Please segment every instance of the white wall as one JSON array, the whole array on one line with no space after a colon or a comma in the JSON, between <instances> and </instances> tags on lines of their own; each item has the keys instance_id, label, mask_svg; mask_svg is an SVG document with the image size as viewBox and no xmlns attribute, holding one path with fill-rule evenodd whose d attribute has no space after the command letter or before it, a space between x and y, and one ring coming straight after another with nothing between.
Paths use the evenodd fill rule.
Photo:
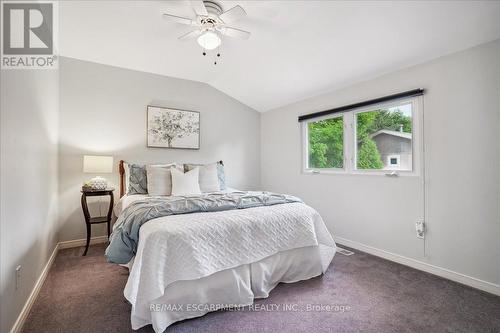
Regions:
<instances>
[{"instance_id":1,"label":"white wall","mask_svg":"<svg viewBox=\"0 0 500 333\"><path fill-rule=\"evenodd\" d=\"M8 332L13 325L55 247L57 240L57 153L58 109L58 70L1 70L1 153L0 184L1 286L0 332ZM16 291L15 278L15 267L22 264L22 271L19 287Z\"/></svg>"},{"instance_id":2,"label":"white wall","mask_svg":"<svg viewBox=\"0 0 500 333\"><path fill-rule=\"evenodd\" d=\"M257 189L260 184L260 117L259 113L206 84L135 71L67 58L62 58L60 63L61 79L61 93L59 137L59 180L61 228L60 233L60 241L85 238L86 232L79 199L81 183L92 176L82 173L82 154L101 154L114 156L116 168L120 159L138 162L212 162L223 159L225 165L227 182L229 186L241 189ZM201 150L146 148L146 105L153 105L199 111L201 115ZM93 236L104 234L104 225L100 228L94 228ZM118 173L106 177L117 185L118 181Z\"/></svg>"},{"instance_id":3,"label":"white wall","mask_svg":"<svg viewBox=\"0 0 500 333\"><path fill-rule=\"evenodd\" d=\"M500 284L500 150L498 134L500 130L500 40L381 77L268 112L262 115L261 139L262 143L261 162L262 185L265 189L298 195L321 213L330 229L336 236L431 264L496 284ZM419 178L409 177L389 180L382 176L329 175L301 175L301 134L297 116L403 91L424 87L427 91L424 97L427 194L428 230L426 241L426 257L423 251L423 242L416 239L414 229L415 218L422 214L422 194L418 189ZM394 212L387 211L392 205Z\"/></svg>"}]
</instances>

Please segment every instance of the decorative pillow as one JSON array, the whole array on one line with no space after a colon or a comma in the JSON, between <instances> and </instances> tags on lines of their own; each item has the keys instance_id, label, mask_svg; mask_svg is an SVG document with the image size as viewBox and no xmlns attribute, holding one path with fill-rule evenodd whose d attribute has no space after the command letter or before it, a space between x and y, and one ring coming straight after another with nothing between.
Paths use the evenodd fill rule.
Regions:
<instances>
[{"instance_id":1,"label":"decorative pillow","mask_svg":"<svg viewBox=\"0 0 500 333\"><path fill-rule=\"evenodd\" d=\"M213 164L199 165L201 166L189 165L185 165L185 170L188 171L192 170L195 168L199 168L199 184L201 192L210 192L219 191L220 187L218 178L218 174L217 163L211 163Z\"/></svg>"},{"instance_id":2,"label":"decorative pillow","mask_svg":"<svg viewBox=\"0 0 500 333\"><path fill-rule=\"evenodd\" d=\"M200 188L202 192L210 192L222 190L226 189L225 181L224 166L222 161L210 164L185 164L184 169L186 172L196 167L200 168L199 178Z\"/></svg>"},{"instance_id":3,"label":"decorative pillow","mask_svg":"<svg viewBox=\"0 0 500 333\"><path fill-rule=\"evenodd\" d=\"M128 194L129 192L130 175L129 164L126 162L125 161L123 165L125 172L125 194Z\"/></svg>"},{"instance_id":4,"label":"decorative pillow","mask_svg":"<svg viewBox=\"0 0 500 333\"><path fill-rule=\"evenodd\" d=\"M218 178L219 182L220 190L226 190L227 186L226 188L225 176L224 165L222 161L218 161L220 162L217 162L217 168Z\"/></svg>"},{"instance_id":5,"label":"decorative pillow","mask_svg":"<svg viewBox=\"0 0 500 333\"><path fill-rule=\"evenodd\" d=\"M146 166L147 180L147 191L149 195L154 196L171 196L172 186L171 168L178 168L175 163L164 165L150 165Z\"/></svg>"},{"instance_id":6,"label":"decorative pillow","mask_svg":"<svg viewBox=\"0 0 500 333\"><path fill-rule=\"evenodd\" d=\"M146 169L145 165L129 164L129 185L127 194L147 194L147 176Z\"/></svg>"},{"instance_id":7,"label":"decorative pillow","mask_svg":"<svg viewBox=\"0 0 500 333\"><path fill-rule=\"evenodd\" d=\"M172 196L180 196L201 194L199 183L199 168L195 167L190 171L184 173L180 171L175 168L171 168L172 184Z\"/></svg>"}]
</instances>

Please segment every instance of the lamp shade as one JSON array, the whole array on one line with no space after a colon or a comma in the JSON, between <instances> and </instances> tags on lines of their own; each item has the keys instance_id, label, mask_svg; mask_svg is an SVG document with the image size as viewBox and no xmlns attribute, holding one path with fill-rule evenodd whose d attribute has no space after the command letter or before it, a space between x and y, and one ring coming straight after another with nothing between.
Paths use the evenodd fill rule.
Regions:
<instances>
[{"instance_id":1,"label":"lamp shade","mask_svg":"<svg viewBox=\"0 0 500 333\"><path fill-rule=\"evenodd\" d=\"M100 156L84 155L83 160L83 173L111 173L113 168L113 156Z\"/></svg>"}]
</instances>

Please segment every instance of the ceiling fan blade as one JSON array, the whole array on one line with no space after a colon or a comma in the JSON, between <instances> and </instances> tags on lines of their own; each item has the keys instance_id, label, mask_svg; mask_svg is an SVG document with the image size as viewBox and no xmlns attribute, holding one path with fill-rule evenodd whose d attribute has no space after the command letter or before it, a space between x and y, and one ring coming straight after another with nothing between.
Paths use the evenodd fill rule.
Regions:
<instances>
[{"instance_id":1,"label":"ceiling fan blade","mask_svg":"<svg viewBox=\"0 0 500 333\"><path fill-rule=\"evenodd\" d=\"M188 25L193 25L194 22L191 19L170 14L164 13L162 17L166 19L177 23Z\"/></svg>"},{"instance_id":2,"label":"ceiling fan blade","mask_svg":"<svg viewBox=\"0 0 500 333\"><path fill-rule=\"evenodd\" d=\"M241 6L238 5L226 11L220 15L219 16L220 19L226 23L230 23L240 19L246 16L247 15L245 11Z\"/></svg>"},{"instance_id":3,"label":"ceiling fan blade","mask_svg":"<svg viewBox=\"0 0 500 333\"><path fill-rule=\"evenodd\" d=\"M202 0L191 0L191 4L193 9L197 15L203 16L207 16L208 14L207 10Z\"/></svg>"},{"instance_id":4,"label":"ceiling fan blade","mask_svg":"<svg viewBox=\"0 0 500 333\"><path fill-rule=\"evenodd\" d=\"M178 39L183 41L195 38L201 34L201 30L194 30L178 37Z\"/></svg>"},{"instance_id":5,"label":"ceiling fan blade","mask_svg":"<svg viewBox=\"0 0 500 333\"><path fill-rule=\"evenodd\" d=\"M230 37L234 37L242 39L247 39L250 37L251 33L247 31L236 28L230 27L224 27L221 31L222 34Z\"/></svg>"}]
</instances>

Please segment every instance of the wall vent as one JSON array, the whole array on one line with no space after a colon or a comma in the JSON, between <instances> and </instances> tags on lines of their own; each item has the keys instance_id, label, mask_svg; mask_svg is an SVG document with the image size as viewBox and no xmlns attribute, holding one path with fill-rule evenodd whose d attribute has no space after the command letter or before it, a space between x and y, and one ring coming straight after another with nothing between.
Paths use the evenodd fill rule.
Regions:
<instances>
[{"instance_id":1,"label":"wall vent","mask_svg":"<svg viewBox=\"0 0 500 333\"><path fill-rule=\"evenodd\" d=\"M337 252L347 256L350 256L354 254L354 252L347 250L343 248L337 246Z\"/></svg>"}]
</instances>

